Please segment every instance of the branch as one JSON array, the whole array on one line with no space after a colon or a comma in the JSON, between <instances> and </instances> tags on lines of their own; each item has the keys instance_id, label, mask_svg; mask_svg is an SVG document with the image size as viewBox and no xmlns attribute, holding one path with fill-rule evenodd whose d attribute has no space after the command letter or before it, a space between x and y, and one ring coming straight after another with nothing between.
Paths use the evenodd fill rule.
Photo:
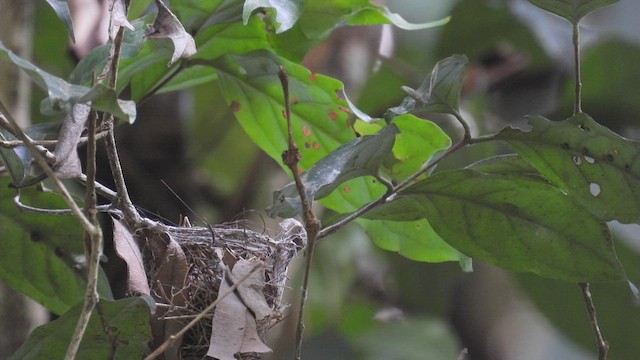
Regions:
<instances>
[{"instance_id":1,"label":"branch","mask_svg":"<svg viewBox=\"0 0 640 360\"><path fill-rule=\"evenodd\" d=\"M581 78L580 50L579 41L579 26L577 22L573 26L573 34L574 56L575 73L574 108L574 115L578 114L582 112L581 105L581 89L582 85Z\"/></svg>"},{"instance_id":2,"label":"branch","mask_svg":"<svg viewBox=\"0 0 640 360\"><path fill-rule=\"evenodd\" d=\"M230 287L228 291L223 294L219 294L218 298L193 319L176 334L172 335L149 355L143 359L145 360L151 360L156 358L166 351L169 348L189 330L205 317L226 297L230 294L234 293L240 284L250 277L262 264L258 264L251 269L252 270L243 276L235 283Z\"/></svg>"},{"instance_id":3,"label":"branch","mask_svg":"<svg viewBox=\"0 0 640 360\"><path fill-rule=\"evenodd\" d=\"M320 222L314 214L301 179L298 164L300 157L299 151L293 140L293 133L291 123L291 111L290 107L288 77L283 67L281 67L278 73L279 78L282 84L284 94L285 110L285 115L287 123L288 135L288 148L282 155L284 164L291 170L302 205L304 223L308 238L307 256L304 275L296 333L296 348L295 359L301 360L301 351L304 329L304 319L305 307L308 294L309 275L310 273L316 240L321 226Z\"/></svg>"},{"instance_id":4,"label":"branch","mask_svg":"<svg viewBox=\"0 0 640 360\"><path fill-rule=\"evenodd\" d=\"M590 287L589 283L580 283L579 285L582 291L584 301L587 308L587 311L594 335L595 337L598 350L598 360L606 360L609 347L608 342L603 338L598 322L596 314L596 310L593 301L589 288Z\"/></svg>"}]
</instances>

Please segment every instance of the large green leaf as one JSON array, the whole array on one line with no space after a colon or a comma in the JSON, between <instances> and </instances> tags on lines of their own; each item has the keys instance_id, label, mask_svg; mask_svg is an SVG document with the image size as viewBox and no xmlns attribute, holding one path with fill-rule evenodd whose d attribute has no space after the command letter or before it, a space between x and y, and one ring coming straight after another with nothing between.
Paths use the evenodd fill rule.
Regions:
<instances>
[{"instance_id":1,"label":"large green leaf","mask_svg":"<svg viewBox=\"0 0 640 360\"><path fill-rule=\"evenodd\" d=\"M640 162L638 158L640 151L640 144L623 138L597 123L586 114L579 114L561 122L553 122L539 116L528 117L532 129L528 131L506 128L497 135L498 139L504 140L537 169L545 177L555 185L567 193L600 219L605 221L616 220L625 223L636 223L640 221Z\"/></svg>"},{"instance_id":2,"label":"large green leaf","mask_svg":"<svg viewBox=\"0 0 640 360\"><path fill-rule=\"evenodd\" d=\"M10 286L35 300L56 314L61 314L82 299L84 288L84 282L72 268L73 257L83 252L83 232L76 220L70 216L55 216L39 214L23 213L13 204L14 191L8 189L8 179L3 179L0 184L0 225L0 277ZM51 207L60 205L61 199L54 199L55 195L25 188L21 200L32 205Z\"/></svg>"},{"instance_id":3,"label":"large green leaf","mask_svg":"<svg viewBox=\"0 0 640 360\"><path fill-rule=\"evenodd\" d=\"M318 161L300 176L306 195L309 200L322 198L330 193L341 184L353 178L365 176L377 176L382 163L392 150L398 130L397 126L390 124L374 135L366 135L355 139L341 146ZM292 183L273 193L273 204L268 210L270 216L293 217L302 212L299 194L296 184Z\"/></svg>"},{"instance_id":4,"label":"large green leaf","mask_svg":"<svg viewBox=\"0 0 640 360\"><path fill-rule=\"evenodd\" d=\"M231 56L215 63L221 88L227 102L234 112L236 117L253 141L280 164L282 152L287 149L287 131L284 110L283 90L277 74L281 65L288 73L291 98L291 112L293 136L302 156L300 165L304 171L327 154L355 137L347 121L348 116L345 102L337 97L336 92L342 88L342 84L334 79L311 73L304 67L280 58L268 52L261 51L242 56Z\"/></svg>"},{"instance_id":5,"label":"large green leaf","mask_svg":"<svg viewBox=\"0 0 640 360\"><path fill-rule=\"evenodd\" d=\"M462 264L467 258L443 240L433 229L426 219L421 219L413 221L390 221L378 220L358 219L357 221L364 229L367 234L377 246L385 250L396 252L405 257L412 260L434 263L448 261L460 261Z\"/></svg>"},{"instance_id":6,"label":"large green leaf","mask_svg":"<svg viewBox=\"0 0 640 360\"><path fill-rule=\"evenodd\" d=\"M466 255L492 263L507 270L536 273L542 276L572 282L599 281L625 279L624 274L614 252L610 233L606 223L597 219L572 198L560 190L544 182L527 177L512 175L490 175L471 170L458 170L439 173L419 182L403 191L392 201L369 213L366 217L385 220L417 220L425 217L443 239Z\"/></svg>"},{"instance_id":7,"label":"large green leaf","mask_svg":"<svg viewBox=\"0 0 640 360\"><path fill-rule=\"evenodd\" d=\"M533 4L541 8L564 18L573 24L577 24L582 17L599 8L618 2L620 0L528 0Z\"/></svg>"},{"instance_id":8,"label":"large green leaf","mask_svg":"<svg viewBox=\"0 0 640 360\"><path fill-rule=\"evenodd\" d=\"M101 300L97 305L98 309L93 312L76 357L78 359L141 359L148 347L148 343L151 339L150 316L150 306L145 298L128 298L116 301ZM81 302L59 318L47 324L36 328L25 343L10 359L14 360L41 359L63 359L83 306Z\"/></svg>"},{"instance_id":9,"label":"large green leaf","mask_svg":"<svg viewBox=\"0 0 640 360\"><path fill-rule=\"evenodd\" d=\"M403 89L410 95L403 100L400 106L389 109L384 117L389 121L399 115L414 111L430 112L450 114L454 115L458 113L460 96L463 83L464 71L468 61L465 55L453 55L439 61L434 67L430 75L423 82L419 88L415 90L405 86Z\"/></svg>"}]
</instances>

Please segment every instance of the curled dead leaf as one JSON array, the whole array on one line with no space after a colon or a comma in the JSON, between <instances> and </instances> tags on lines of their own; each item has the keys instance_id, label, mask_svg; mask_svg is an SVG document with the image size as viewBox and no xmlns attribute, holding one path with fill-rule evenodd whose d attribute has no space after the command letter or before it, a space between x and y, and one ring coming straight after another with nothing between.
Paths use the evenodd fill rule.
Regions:
<instances>
[{"instance_id":1,"label":"curled dead leaf","mask_svg":"<svg viewBox=\"0 0 640 360\"><path fill-rule=\"evenodd\" d=\"M111 21L109 31L109 35L112 40L116 35L120 27L124 27L132 31L136 31L132 24L128 21L126 13L127 12L126 7L124 0L114 0L110 8L111 14Z\"/></svg>"},{"instance_id":2,"label":"curled dead leaf","mask_svg":"<svg viewBox=\"0 0 640 360\"><path fill-rule=\"evenodd\" d=\"M66 179L78 177L82 174L81 164L77 150L78 143L91 109L90 105L82 104L75 104L70 114L65 117L59 135L54 152L55 156L55 162L53 168L57 176L62 179Z\"/></svg>"},{"instance_id":3,"label":"curled dead leaf","mask_svg":"<svg viewBox=\"0 0 640 360\"><path fill-rule=\"evenodd\" d=\"M113 242L115 250L118 256L123 259L127 266L127 287L129 293L139 295L150 295L150 289L148 284L147 275L144 266L143 258L139 246L134 237L124 223L120 219L112 218L113 228Z\"/></svg>"},{"instance_id":4,"label":"curled dead leaf","mask_svg":"<svg viewBox=\"0 0 640 360\"><path fill-rule=\"evenodd\" d=\"M189 57L197 52L194 39L185 29L177 18L167 7L161 0L155 0L158 8L158 14L153 24L147 26L146 37L154 39L170 39L174 46L174 51L170 60L167 66L173 65L178 59Z\"/></svg>"}]
</instances>

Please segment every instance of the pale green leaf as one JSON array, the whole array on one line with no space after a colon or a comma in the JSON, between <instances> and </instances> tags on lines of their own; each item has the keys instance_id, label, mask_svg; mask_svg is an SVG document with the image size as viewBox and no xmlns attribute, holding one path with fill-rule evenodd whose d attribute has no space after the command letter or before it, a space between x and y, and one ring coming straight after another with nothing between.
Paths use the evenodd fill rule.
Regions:
<instances>
[{"instance_id":1,"label":"pale green leaf","mask_svg":"<svg viewBox=\"0 0 640 360\"><path fill-rule=\"evenodd\" d=\"M398 129L395 125L391 124L374 135L366 135L355 139L333 151L318 161L300 176L308 200L319 199L329 194L341 184L353 178L365 176L377 176L381 165L392 149ZM270 216L292 217L302 212L299 194L295 183L291 183L273 194L273 202L268 211Z\"/></svg>"},{"instance_id":2,"label":"pale green leaf","mask_svg":"<svg viewBox=\"0 0 640 360\"><path fill-rule=\"evenodd\" d=\"M497 135L498 139L505 140L512 147L543 176L572 197L601 220L607 221L616 220L625 223L640 223L640 144L623 138L596 122L586 114L579 114L566 120L558 122L551 121L539 116L528 117L528 122L533 128L527 132L507 127Z\"/></svg>"},{"instance_id":3,"label":"pale green leaf","mask_svg":"<svg viewBox=\"0 0 640 360\"><path fill-rule=\"evenodd\" d=\"M617 2L620 0L528 0L533 4L541 8L564 18L573 24L578 24L581 18L595 10L612 4Z\"/></svg>"},{"instance_id":4,"label":"pale green leaf","mask_svg":"<svg viewBox=\"0 0 640 360\"><path fill-rule=\"evenodd\" d=\"M458 113L461 90L462 89L465 67L468 62L467 56L459 55L453 55L438 62L433 69L429 77L426 78L419 88L415 90L406 86L402 89L410 95L404 99L400 106L389 109L385 115L388 122L396 116L410 112L416 111L451 114L454 115Z\"/></svg>"},{"instance_id":5,"label":"pale green leaf","mask_svg":"<svg viewBox=\"0 0 640 360\"><path fill-rule=\"evenodd\" d=\"M590 282L626 279L615 253L610 233L606 223L599 220L559 189L539 180L513 175L490 175L471 170L458 170L439 173L419 182L403 191L392 201L373 210L365 217L383 220L410 221L427 218L434 229L445 241L467 256L489 262L504 269L519 272L532 272L541 276L571 282Z\"/></svg>"},{"instance_id":6,"label":"pale green leaf","mask_svg":"<svg viewBox=\"0 0 640 360\"><path fill-rule=\"evenodd\" d=\"M445 132L433 122L419 118L410 114L404 114L394 118L392 122L400 128L400 133L397 137L396 143L393 149L393 154L398 161L391 168L391 172L394 180L402 180L419 170L433 155L450 147L451 141Z\"/></svg>"}]
</instances>

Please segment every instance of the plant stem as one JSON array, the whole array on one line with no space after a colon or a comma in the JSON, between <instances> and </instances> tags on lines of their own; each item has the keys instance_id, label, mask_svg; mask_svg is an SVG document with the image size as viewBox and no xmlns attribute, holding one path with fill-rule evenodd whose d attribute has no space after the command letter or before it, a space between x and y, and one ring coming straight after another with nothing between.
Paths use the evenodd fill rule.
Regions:
<instances>
[{"instance_id":1,"label":"plant stem","mask_svg":"<svg viewBox=\"0 0 640 360\"><path fill-rule=\"evenodd\" d=\"M584 301L587 308L587 311L594 335L595 337L598 350L598 360L606 360L609 348L609 344L603 337L597 320L596 311L590 291L589 287L590 287L589 283L580 283L579 285L582 291Z\"/></svg>"},{"instance_id":2,"label":"plant stem","mask_svg":"<svg viewBox=\"0 0 640 360\"><path fill-rule=\"evenodd\" d=\"M580 45L579 40L579 26L577 21L573 26L573 36L574 56L575 78L575 84L574 115L578 114L582 112L581 103L581 86L582 88L581 74Z\"/></svg>"},{"instance_id":3,"label":"plant stem","mask_svg":"<svg viewBox=\"0 0 640 360\"><path fill-rule=\"evenodd\" d=\"M312 209L299 173L299 169L297 165L300 159L299 151L293 140L293 132L291 122L291 113L289 95L288 77L283 67L279 70L278 75L283 87L285 108L285 115L287 123L288 135L288 148L283 154L283 161L288 166L292 173L301 202L303 211L303 218L308 242L307 247L305 267L296 333L296 344L295 359L300 360L304 329L304 317L306 302L308 294L309 277L315 248L315 243L319 233L321 225L314 213Z\"/></svg>"}]
</instances>

